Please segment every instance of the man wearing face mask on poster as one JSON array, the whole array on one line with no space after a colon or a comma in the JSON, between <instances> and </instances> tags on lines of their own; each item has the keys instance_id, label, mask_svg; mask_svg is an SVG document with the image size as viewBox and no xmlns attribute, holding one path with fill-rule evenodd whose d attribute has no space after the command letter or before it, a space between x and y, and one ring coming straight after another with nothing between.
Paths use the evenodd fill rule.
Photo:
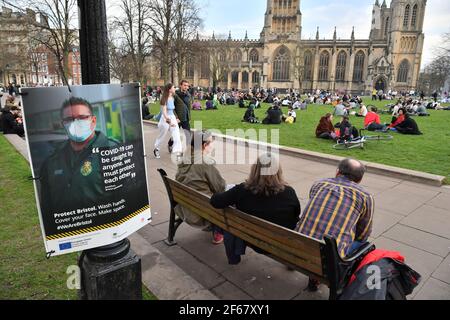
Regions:
<instances>
[{"instance_id":1,"label":"man wearing face mask on poster","mask_svg":"<svg viewBox=\"0 0 450 320\"><path fill-rule=\"evenodd\" d=\"M89 102L81 98L72 97L64 102L60 111L62 123L69 139L63 142L44 163L40 171L41 197L41 205L44 215L90 207L114 195L105 191L101 168L100 152L92 152L98 148L114 148L119 144L108 138L101 132L95 131L97 119Z\"/></svg>"}]
</instances>

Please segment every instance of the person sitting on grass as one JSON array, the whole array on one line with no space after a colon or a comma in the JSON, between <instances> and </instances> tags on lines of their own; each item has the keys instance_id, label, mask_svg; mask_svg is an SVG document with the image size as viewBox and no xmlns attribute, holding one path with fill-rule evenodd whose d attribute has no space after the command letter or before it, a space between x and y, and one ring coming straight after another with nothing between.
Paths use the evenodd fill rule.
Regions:
<instances>
[{"instance_id":1,"label":"person sitting on grass","mask_svg":"<svg viewBox=\"0 0 450 320\"><path fill-rule=\"evenodd\" d=\"M364 119L367 115L368 111L366 105L362 103L360 106L360 109L358 114L355 115L358 117L364 117Z\"/></svg>"},{"instance_id":2,"label":"person sitting on grass","mask_svg":"<svg viewBox=\"0 0 450 320\"><path fill-rule=\"evenodd\" d=\"M395 127L402 123L405 119L405 116L407 113L405 108L400 108L397 114L398 114L397 118L394 118L391 124L388 128L396 131Z\"/></svg>"},{"instance_id":3,"label":"person sitting on grass","mask_svg":"<svg viewBox=\"0 0 450 320\"><path fill-rule=\"evenodd\" d=\"M348 115L348 111L346 107L338 99L338 103L335 107L334 114L334 116L344 116Z\"/></svg>"},{"instance_id":4,"label":"person sitting on grass","mask_svg":"<svg viewBox=\"0 0 450 320\"><path fill-rule=\"evenodd\" d=\"M419 129L417 124L414 119L412 119L406 112L404 121L397 125L395 128L398 132L402 134L417 135L421 135L423 134Z\"/></svg>"},{"instance_id":5,"label":"person sitting on grass","mask_svg":"<svg viewBox=\"0 0 450 320\"><path fill-rule=\"evenodd\" d=\"M199 101L195 101L192 105L192 110L198 111L202 111L203 110L202 107L201 103Z\"/></svg>"},{"instance_id":6,"label":"person sitting on grass","mask_svg":"<svg viewBox=\"0 0 450 320\"><path fill-rule=\"evenodd\" d=\"M215 165L215 161L210 157L214 149L213 138L210 132L206 131L197 131L192 135L191 146L191 153L186 153L181 164L179 164L175 180L207 195L211 195L220 192L226 191L226 183ZM223 242L223 231L187 208L177 205L174 210L177 215L185 222L189 225L195 228L199 228L205 231L212 231L213 235L213 244L219 244Z\"/></svg>"},{"instance_id":7,"label":"person sitting on grass","mask_svg":"<svg viewBox=\"0 0 450 320\"><path fill-rule=\"evenodd\" d=\"M265 124L281 124L282 120L282 112L279 107L278 104L274 104L273 106L268 109L266 118L264 119L262 123Z\"/></svg>"},{"instance_id":8,"label":"person sitting on grass","mask_svg":"<svg viewBox=\"0 0 450 320\"><path fill-rule=\"evenodd\" d=\"M214 104L214 98L211 98L207 100L206 105L206 110L217 110L218 108L217 109L217 104Z\"/></svg>"},{"instance_id":9,"label":"person sitting on grass","mask_svg":"<svg viewBox=\"0 0 450 320\"><path fill-rule=\"evenodd\" d=\"M417 111L416 112L418 116L430 116L430 114L428 113L426 108L424 104L422 103L420 103L417 108Z\"/></svg>"},{"instance_id":10,"label":"person sitting on grass","mask_svg":"<svg viewBox=\"0 0 450 320\"><path fill-rule=\"evenodd\" d=\"M239 101L239 108L245 108L246 107L245 104L244 98L240 98Z\"/></svg>"},{"instance_id":11,"label":"person sitting on grass","mask_svg":"<svg viewBox=\"0 0 450 320\"><path fill-rule=\"evenodd\" d=\"M348 141L359 137L359 134L357 129L349 122L349 118L348 116L344 116L341 122L336 124L334 128L339 129L338 139L341 141Z\"/></svg>"},{"instance_id":12,"label":"person sitting on grass","mask_svg":"<svg viewBox=\"0 0 450 320\"><path fill-rule=\"evenodd\" d=\"M283 177L282 169L277 156L269 153L264 153L258 159L256 163L251 168L249 177L246 181L223 193L217 193L212 196L210 202L213 207L219 209L223 209L229 206L234 206L239 210L248 214L292 230L296 227L301 211L300 203L295 190L286 183ZM250 245L241 239L232 235L224 231L224 243L229 264L235 265L240 263L241 259L241 255L245 254L246 247L249 246L254 249L257 253L264 254L267 252Z\"/></svg>"},{"instance_id":13,"label":"person sitting on grass","mask_svg":"<svg viewBox=\"0 0 450 320\"><path fill-rule=\"evenodd\" d=\"M377 113L378 109L375 106L371 107L371 111L367 113L367 114L364 121L364 126L367 130L372 131L386 131L387 127L386 126L381 124L380 117Z\"/></svg>"},{"instance_id":14,"label":"person sitting on grass","mask_svg":"<svg viewBox=\"0 0 450 320\"><path fill-rule=\"evenodd\" d=\"M333 124L332 125L333 116L331 113L327 113L326 115L321 118L319 123L316 129L316 136L317 138L326 139L336 140L337 137Z\"/></svg>"},{"instance_id":15,"label":"person sitting on grass","mask_svg":"<svg viewBox=\"0 0 450 320\"><path fill-rule=\"evenodd\" d=\"M245 122L254 123L258 123L258 120L255 115L254 110L255 109L254 104L250 104L245 113L242 121Z\"/></svg>"},{"instance_id":16,"label":"person sitting on grass","mask_svg":"<svg viewBox=\"0 0 450 320\"><path fill-rule=\"evenodd\" d=\"M296 123L296 112L294 111L292 106L291 105L288 109L288 114L287 116L283 115L282 118L283 121L290 124Z\"/></svg>"}]
</instances>

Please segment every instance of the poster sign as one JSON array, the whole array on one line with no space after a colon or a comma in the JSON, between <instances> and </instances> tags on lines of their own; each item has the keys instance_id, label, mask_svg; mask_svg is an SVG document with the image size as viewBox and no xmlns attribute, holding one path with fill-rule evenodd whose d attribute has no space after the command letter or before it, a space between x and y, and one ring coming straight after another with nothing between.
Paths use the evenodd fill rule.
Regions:
<instances>
[{"instance_id":1,"label":"poster sign","mask_svg":"<svg viewBox=\"0 0 450 320\"><path fill-rule=\"evenodd\" d=\"M114 85L99 85L79 86L67 87L31 88L22 89L24 121L36 194L37 204L45 246L48 255L60 255L106 245L122 240L146 225L150 222L151 216L147 185L147 180L140 101L140 88L139 84Z\"/></svg>"}]
</instances>

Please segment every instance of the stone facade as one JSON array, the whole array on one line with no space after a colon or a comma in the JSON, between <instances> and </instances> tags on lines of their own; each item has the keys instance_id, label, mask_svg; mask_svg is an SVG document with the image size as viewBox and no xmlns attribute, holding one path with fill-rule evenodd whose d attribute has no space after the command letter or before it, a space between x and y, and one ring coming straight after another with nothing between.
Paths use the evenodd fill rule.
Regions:
<instances>
[{"instance_id":1,"label":"stone facade","mask_svg":"<svg viewBox=\"0 0 450 320\"><path fill-rule=\"evenodd\" d=\"M315 39L305 40L301 38L302 24L302 14L300 10L300 0L267 0L267 10L265 14L264 27L258 40L243 39L233 40L230 33L229 39L217 39L213 36L209 39L197 39L202 55L191 60L181 78L186 78L196 86L211 87L215 84L223 88L247 89L257 86L265 88L296 89L307 91L318 89L345 91L356 93L367 93L373 89L411 90L416 88L419 74L424 40L423 27L426 4L427 0L392 0L389 8L384 0L382 4L377 0L373 7L371 31L368 39L355 39L354 30L349 39L342 40L337 38L336 29L332 39L321 40L318 27ZM220 69L215 65L221 64ZM163 84L161 78L158 83Z\"/></svg>"}]
</instances>

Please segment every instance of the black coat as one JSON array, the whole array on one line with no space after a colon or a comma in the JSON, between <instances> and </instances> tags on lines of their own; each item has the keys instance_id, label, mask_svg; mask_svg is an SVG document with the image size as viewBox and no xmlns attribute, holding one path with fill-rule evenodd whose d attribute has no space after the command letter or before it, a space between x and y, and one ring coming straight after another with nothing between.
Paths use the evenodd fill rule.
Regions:
<instances>
[{"instance_id":1,"label":"black coat","mask_svg":"<svg viewBox=\"0 0 450 320\"><path fill-rule=\"evenodd\" d=\"M415 120L410 117L407 117L404 121L395 127L399 133L415 135L422 135Z\"/></svg>"},{"instance_id":2,"label":"black coat","mask_svg":"<svg viewBox=\"0 0 450 320\"><path fill-rule=\"evenodd\" d=\"M420 281L421 276L405 264L397 260L389 258L385 258L378 261L368 264L356 273L356 280L346 287L339 299L342 300L406 300L406 296L411 294ZM375 274L374 270L380 270L380 278L378 284L375 281Z\"/></svg>"},{"instance_id":3,"label":"black coat","mask_svg":"<svg viewBox=\"0 0 450 320\"><path fill-rule=\"evenodd\" d=\"M1 117L2 127L4 134L14 134L18 133L18 125L16 121L15 120L14 116L10 111L6 111L4 110Z\"/></svg>"}]
</instances>

